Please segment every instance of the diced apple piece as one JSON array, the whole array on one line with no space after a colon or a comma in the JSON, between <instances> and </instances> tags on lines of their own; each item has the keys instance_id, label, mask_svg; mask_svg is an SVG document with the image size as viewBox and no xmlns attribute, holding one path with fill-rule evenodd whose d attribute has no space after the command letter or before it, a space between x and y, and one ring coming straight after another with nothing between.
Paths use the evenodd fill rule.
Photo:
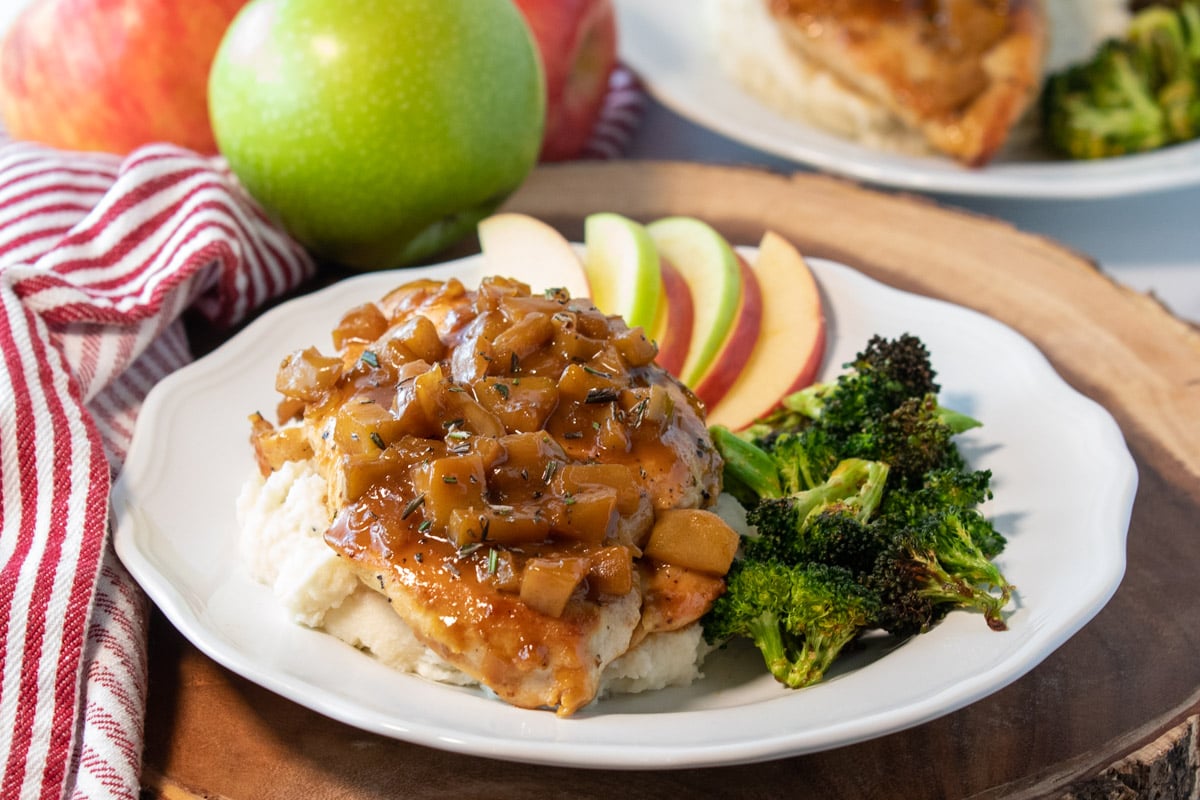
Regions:
<instances>
[{"instance_id":1,"label":"diced apple piece","mask_svg":"<svg viewBox=\"0 0 1200 800\"><path fill-rule=\"evenodd\" d=\"M727 241L714 229L700 220L689 217L671 217L652 222L647 229L661 257L670 262L686 282L691 292L694 310L693 328L686 359L678 377L686 384L694 387L707 371L737 321L737 312L741 303L742 277L736 254Z\"/></svg>"},{"instance_id":2,"label":"diced apple piece","mask_svg":"<svg viewBox=\"0 0 1200 800\"><path fill-rule=\"evenodd\" d=\"M727 574L739 544L739 536L724 520L713 512L702 509L671 509L659 513L645 548L645 555L655 560L716 576Z\"/></svg>"},{"instance_id":3,"label":"diced apple piece","mask_svg":"<svg viewBox=\"0 0 1200 800\"><path fill-rule=\"evenodd\" d=\"M558 400L557 382L552 378L541 376L522 376L516 379L487 378L473 383L473 390L480 403L499 419L508 432L533 432L541 430L557 406Z\"/></svg>"},{"instance_id":4,"label":"diced apple piece","mask_svg":"<svg viewBox=\"0 0 1200 800\"><path fill-rule=\"evenodd\" d=\"M402 434L402 425L389 409L380 405L367 397L357 396L348 399L337 411L334 426L333 438L341 452L356 455L378 454Z\"/></svg>"},{"instance_id":5,"label":"diced apple piece","mask_svg":"<svg viewBox=\"0 0 1200 800\"><path fill-rule=\"evenodd\" d=\"M486 218L479 223L477 230L486 270L490 274L514 278L527 284L536 294L555 288L565 288L573 298L588 298L591 293L582 260L571 243L553 227L531 216L515 213L501 213Z\"/></svg>"},{"instance_id":6,"label":"diced apple piece","mask_svg":"<svg viewBox=\"0 0 1200 800\"><path fill-rule=\"evenodd\" d=\"M812 383L824 359L826 336L826 323L819 291L812 273L802 256L787 240L771 231L763 236L753 268L760 284L769 288L763 294L763 318L760 344L749 355L737 380L720 401L709 409L708 423L724 425L733 430L743 429L776 407L781 398Z\"/></svg>"},{"instance_id":7,"label":"diced apple piece","mask_svg":"<svg viewBox=\"0 0 1200 800\"><path fill-rule=\"evenodd\" d=\"M387 329L389 323L375 303L364 303L347 312L332 332L332 339L334 348L341 351L349 342L368 343L378 339Z\"/></svg>"},{"instance_id":8,"label":"diced apple piece","mask_svg":"<svg viewBox=\"0 0 1200 800\"><path fill-rule=\"evenodd\" d=\"M324 393L333 387L342 374L342 358L324 356L313 347L291 353L283 360L276 375L275 388L283 395L308 402L318 401Z\"/></svg>"},{"instance_id":9,"label":"diced apple piece","mask_svg":"<svg viewBox=\"0 0 1200 800\"><path fill-rule=\"evenodd\" d=\"M591 489L610 488L616 491L617 509L621 514L631 514L639 507L643 491L635 481L632 470L624 464L612 463L595 463L593 464L567 464L557 471L554 477L555 490L561 494L578 495Z\"/></svg>"},{"instance_id":10,"label":"diced apple piece","mask_svg":"<svg viewBox=\"0 0 1200 800\"><path fill-rule=\"evenodd\" d=\"M722 400L741 374L748 359L760 342L763 304L763 295L760 283L746 261L739 256L738 260L743 289L735 323L718 352L703 375L693 387L695 394L709 408L713 408Z\"/></svg>"},{"instance_id":11,"label":"diced apple piece","mask_svg":"<svg viewBox=\"0 0 1200 800\"><path fill-rule=\"evenodd\" d=\"M464 455L439 458L413 470L414 487L423 497L423 516L443 531L449 523L451 514L455 509L485 506L485 473L481 457L477 454L469 453Z\"/></svg>"},{"instance_id":12,"label":"diced apple piece","mask_svg":"<svg viewBox=\"0 0 1200 800\"><path fill-rule=\"evenodd\" d=\"M452 543L461 548L486 541L504 545L516 545L544 541L550 533L549 521L533 507L492 506L456 508L450 512L446 535Z\"/></svg>"},{"instance_id":13,"label":"diced apple piece","mask_svg":"<svg viewBox=\"0 0 1200 800\"><path fill-rule=\"evenodd\" d=\"M545 504L551 519L551 525L555 533L562 537L593 544L604 542L616 532L618 518L616 489L608 487L590 489L577 494L567 494L549 501Z\"/></svg>"},{"instance_id":14,"label":"diced apple piece","mask_svg":"<svg viewBox=\"0 0 1200 800\"><path fill-rule=\"evenodd\" d=\"M552 617L561 616L573 594L588 572L590 565L589 559L580 557L559 558L531 558L526 562L521 578L520 599L531 608Z\"/></svg>"},{"instance_id":15,"label":"diced apple piece","mask_svg":"<svg viewBox=\"0 0 1200 800\"><path fill-rule=\"evenodd\" d=\"M401 348L412 356L409 360L421 360L432 364L440 360L446 351L440 339L436 326L424 315L414 315L400 326L389 340L389 344Z\"/></svg>"},{"instance_id":16,"label":"diced apple piece","mask_svg":"<svg viewBox=\"0 0 1200 800\"><path fill-rule=\"evenodd\" d=\"M621 596L629 593L633 587L633 562L631 549L621 545L599 548L591 554L588 578L590 590L597 594L616 595Z\"/></svg>"},{"instance_id":17,"label":"diced apple piece","mask_svg":"<svg viewBox=\"0 0 1200 800\"><path fill-rule=\"evenodd\" d=\"M313 456L313 451L302 426L288 426L276 428L256 411L250 417L252 428L251 440L261 472L264 476L278 469L289 461L303 461Z\"/></svg>"},{"instance_id":18,"label":"diced apple piece","mask_svg":"<svg viewBox=\"0 0 1200 800\"><path fill-rule=\"evenodd\" d=\"M633 220L614 213L590 214L585 220L585 268L593 302L602 312L622 316L630 327L641 327L647 331L651 329L658 314L662 288L659 254L647 229Z\"/></svg>"}]
</instances>

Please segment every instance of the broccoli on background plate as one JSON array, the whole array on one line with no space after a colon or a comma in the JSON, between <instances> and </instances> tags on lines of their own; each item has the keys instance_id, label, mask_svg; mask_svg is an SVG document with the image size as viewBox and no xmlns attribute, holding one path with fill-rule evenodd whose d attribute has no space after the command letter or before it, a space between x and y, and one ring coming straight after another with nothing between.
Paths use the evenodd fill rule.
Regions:
<instances>
[{"instance_id":1,"label":"broccoli on background plate","mask_svg":"<svg viewBox=\"0 0 1200 800\"><path fill-rule=\"evenodd\" d=\"M1046 142L1056 151L1074 159L1094 159L1147 151L1196 138L1200 133L1200 0L1183 0L1170 5L1159 3L1144 8L1133 17L1125 38L1107 40L1089 60L1049 76L1041 96L1042 125Z\"/></svg>"},{"instance_id":2,"label":"broccoli on background plate","mask_svg":"<svg viewBox=\"0 0 1200 800\"><path fill-rule=\"evenodd\" d=\"M993 630L1005 630L1004 611L1014 590L992 560L1004 549L1005 539L977 508L991 497L989 472L969 469L953 436L980 423L937 404L938 386L927 349L918 337L905 335L893 340L875 336L834 382L814 385L785 399L782 408L739 434L714 426L713 437L725 460L725 487L743 503L755 534L743 542L742 555L728 576L727 588L705 619L705 634L714 644L742 636L755 642L773 676L789 687L800 688L820 680L842 650L864 632L878 629L902 638L926 632L955 608L978 611Z\"/></svg>"}]
</instances>

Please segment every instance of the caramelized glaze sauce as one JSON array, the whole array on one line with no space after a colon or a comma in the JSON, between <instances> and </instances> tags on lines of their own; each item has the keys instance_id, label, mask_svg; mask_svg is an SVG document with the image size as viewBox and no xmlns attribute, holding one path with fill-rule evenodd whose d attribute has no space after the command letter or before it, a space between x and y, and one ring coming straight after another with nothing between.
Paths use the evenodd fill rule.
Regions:
<instances>
[{"instance_id":1,"label":"caramelized glaze sauce","mask_svg":"<svg viewBox=\"0 0 1200 800\"><path fill-rule=\"evenodd\" d=\"M285 359L276 384L286 397L280 413L305 426L316 462L330 484L329 506L337 514L324 539L384 594L419 637L446 659L517 705L552 705L568 715L595 696L602 665L626 650L641 615L641 573L636 565L658 509L709 504L719 492L720 465L694 395L653 363L656 350L640 331L558 291L532 297L526 286L502 279L487 279L473 292L456 282L421 281L398 288L381 301L352 309L332 335L341 352L333 358L308 350ZM261 463L269 463L268 441L266 436L255 439ZM710 581L696 609L702 613L713 595Z\"/></svg>"}]
</instances>

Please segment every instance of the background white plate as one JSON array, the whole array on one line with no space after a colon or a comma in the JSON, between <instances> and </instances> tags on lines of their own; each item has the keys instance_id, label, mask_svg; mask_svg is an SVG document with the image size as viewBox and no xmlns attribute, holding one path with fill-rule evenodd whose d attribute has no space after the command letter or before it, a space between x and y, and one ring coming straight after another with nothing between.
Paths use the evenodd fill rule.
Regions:
<instances>
[{"instance_id":1,"label":"background white plate","mask_svg":"<svg viewBox=\"0 0 1200 800\"><path fill-rule=\"evenodd\" d=\"M309 344L330 351L328 333L346 309L414 278L459 276L470 286L481 276L477 257L430 269L360 276L271 310L211 355L167 378L152 391L140 416L126 465L113 493L115 545L120 558L171 622L202 651L239 674L321 713L366 730L447 750L539 763L593 767L658 768L747 762L834 747L912 726L973 702L1025 674L1096 614L1116 589L1124 570L1126 533L1136 484L1136 470L1116 424L1104 410L1068 387L1033 346L1009 328L969 310L893 290L843 266L815 259L812 264L827 301L830 331L825 377L832 376L877 332L891 337L907 331L923 337L932 352L947 404L983 420L986 426L961 437L965 452L975 466L993 469L996 499L985 508L1010 539L998 563L1018 589L1008 632L993 633L978 614L954 613L933 631L896 648L886 636L836 668L826 682L802 691L785 691L766 673L756 651L742 647L717 652L705 665L706 678L687 688L602 700L570 719L509 707L479 691L441 686L392 671L331 637L293 624L237 561L234 498L253 467L246 414L274 407L273 375L283 354Z\"/></svg>"},{"instance_id":2,"label":"background white plate","mask_svg":"<svg viewBox=\"0 0 1200 800\"><path fill-rule=\"evenodd\" d=\"M741 89L722 69L715 50L717 44L707 30L703 0L617 0L620 55L662 104L690 120L748 146L830 172L876 184L918 191L963 195L1043 198L1096 198L1128 195L1200 183L1200 142L1192 142L1149 153L1094 161L1047 160L1047 155L1029 150L1008 150L985 169L966 169L948 158L899 155L867 148L810 126L775 111Z\"/></svg>"}]
</instances>

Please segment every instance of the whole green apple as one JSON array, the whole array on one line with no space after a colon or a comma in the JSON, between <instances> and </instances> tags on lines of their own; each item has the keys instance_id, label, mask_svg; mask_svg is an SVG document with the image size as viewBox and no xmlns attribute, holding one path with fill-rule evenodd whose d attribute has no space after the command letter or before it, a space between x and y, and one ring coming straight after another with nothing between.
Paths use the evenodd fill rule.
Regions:
<instances>
[{"instance_id":1,"label":"whole green apple","mask_svg":"<svg viewBox=\"0 0 1200 800\"><path fill-rule=\"evenodd\" d=\"M537 161L545 118L544 81L536 47L518 9L508 0L252 0L232 23L217 52L209 80L209 108L218 147L243 185L293 236L318 256L357 269L389 268L425 259L467 234L520 184Z\"/></svg>"}]
</instances>

